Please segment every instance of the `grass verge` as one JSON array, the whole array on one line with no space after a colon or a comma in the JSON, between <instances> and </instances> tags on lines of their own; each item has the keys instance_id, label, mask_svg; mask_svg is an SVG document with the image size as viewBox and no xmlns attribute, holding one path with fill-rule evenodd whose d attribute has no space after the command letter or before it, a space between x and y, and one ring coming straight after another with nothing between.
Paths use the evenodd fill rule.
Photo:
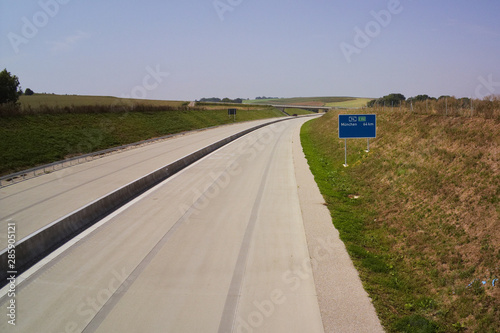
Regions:
<instances>
[{"instance_id":1,"label":"grass verge","mask_svg":"<svg viewBox=\"0 0 500 333\"><path fill-rule=\"evenodd\" d=\"M348 140L348 168L344 168L344 141L338 139L338 112L330 112L323 117L304 124L301 134L302 144L312 172L330 210L332 218L370 296L385 328L391 332L500 332L500 283L496 279L500 278L500 233L499 229L500 203L500 121L488 119L409 114L404 112L378 113L378 138L370 141L371 152L366 154L366 140Z\"/></svg>"},{"instance_id":2,"label":"grass verge","mask_svg":"<svg viewBox=\"0 0 500 333\"><path fill-rule=\"evenodd\" d=\"M126 106L137 105L164 106L170 106L177 107L188 103L181 101L174 101L152 100L122 98L107 96L93 96L71 95L43 94L35 94L30 96L26 95L20 96L19 101L22 109L36 109L43 106L48 107L61 107L84 106L94 105L107 106L125 105Z\"/></svg>"},{"instance_id":3,"label":"grass verge","mask_svg":"<svg viewBox=\"0 0 500 333\"><path fill-rule=\"evenodd\" d=\"M172 111L84 113L69 113L18 115L0 117L1 124L0 129L0 176L66 158L165 135L214 126L233 123L233 117L228 117L226 108L216 110L194 110ZM237 122L284 116L281 112L273 108L264 108L260 106L257 108L240 110L235 118Z\"/></svg>"},{"instance_id":4,"label":"grass verge","mask_svg":"<svg viewBox=\"0 0 500 333\"><path fill-rule=\"evenodd\" d=\"M289 109L285 109L285 113L286 112L291 115L295 115L293 114L300 115L307 115L316 113L314 112L299 108L287 108Z\"/></svg>"}]
</instances>

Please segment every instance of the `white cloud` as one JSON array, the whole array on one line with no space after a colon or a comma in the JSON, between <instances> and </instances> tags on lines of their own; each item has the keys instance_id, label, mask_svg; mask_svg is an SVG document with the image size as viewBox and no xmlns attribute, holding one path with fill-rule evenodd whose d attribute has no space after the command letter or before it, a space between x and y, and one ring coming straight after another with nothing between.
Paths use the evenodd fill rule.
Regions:
<instances>
[{"instance_id":1,"label":"white cloud","mask_svg":"<svg viewBox=\"0 0 500 333\"><path fill-rule=\"evenodd\" d=\"M46 43L50 45L51 52L56 54L58 53L67 52L71 51L74 47L79 41L88 39L92 36L90 34L82 31L78 31L74 34L66 37L62 40L56 41L51 41Z\"/></svg>"}]
</instances>

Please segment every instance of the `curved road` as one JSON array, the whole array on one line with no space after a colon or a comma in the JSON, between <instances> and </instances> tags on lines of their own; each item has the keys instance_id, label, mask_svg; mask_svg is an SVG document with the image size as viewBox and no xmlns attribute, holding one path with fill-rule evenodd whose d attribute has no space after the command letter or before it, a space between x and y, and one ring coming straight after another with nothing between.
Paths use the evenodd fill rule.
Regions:
<instances>
[{"instance_id":1,"label":"curved road","mask_svg":"<svg viewBox=\"0 0 500 333\"><path fill-rule=\"evenodd\" d=\"M18 240L44 227L54 221L115 190L147 174L165 166L193 152L234 134L255 126L277 120L269 119L241 123L188 133L138 148L127 150L85 163L60 170L6 187L0 188L0 230L6 230L9 219L17 224L17 236ZM7 248L7 238L5 232L0 232L0 250Z\"/></svg>"},{"instance_id":2,"label":"curved road","mask_svg":"<svg viewBox=\"0 0 500 333\"><path fill-rule=\"evenodd\" d=\"M312 248L303 223L315 223L315 218L301 202L296 175L297 148L299 128L307 119L293 119L260 129L229 144L204 158L145 193L103 220L34 269L16 289L16 326L9 325L6 318L0 321L0 331L5 332L326 332L378 332L382 330L371 304L359 281L345 287L352 288L341 300L335 290L328 294L328 300L337 299L327 310L315 286L327 286L317 267L337 260L339 243L319 241L320 246ZM342 308L342 302L360 296L354 308L338 312L344 317L335 319L343 322L326 322L324 318L335 318L336 307ZM9 298L5 294L0 300L0 308L6 309ZM340 272L357 277L352 267ZM335 277L325 277L335 283Z\"/></svg>"}]
</instances>

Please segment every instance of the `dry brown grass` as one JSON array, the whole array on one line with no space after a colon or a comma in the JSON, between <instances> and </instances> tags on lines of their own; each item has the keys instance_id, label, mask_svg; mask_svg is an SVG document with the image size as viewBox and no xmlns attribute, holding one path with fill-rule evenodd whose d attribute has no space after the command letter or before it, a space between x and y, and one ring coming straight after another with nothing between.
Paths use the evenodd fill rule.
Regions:
<instances>
[{"instance_id":1,"label":"dry brown grass","mask_svg":"<svg viewBox=\"0 0 500 333\"><path fill-rule=\"evenodd\" d=\"M371 153L365 154L366 140L348 140L348 168L343 171L343 141L337 138L337 112L331 112L313 125L310 132L313 142L323 157L317 165L324 165L324 184L320 186L330 205L333 218L354 258L362 258L356 264L378 311L388 329L397 332L406 320L423 317L439 325L435 327L428 323L426 332L500 332L500 281L493 286L493 280L500 278L500 118L477 115L470 117L456 115L447 117L439 114L424 115L405 109L386 110L379 109L357 110L352 113L377 113L377 138L370 141ZM350 215L341 218L342 210L335 208L344 203L340 196L343 192L360 194L359 204L348 208ZM374 255L390 268L386 274L374 271L365 262L368 254ZM353 222L343 225L342 219L355 219L358 215L363 221L362 227L363 233L355 238L348 233ZM339 186L340 191L329 193L339 179L346 177Z\"/></svg>"},{"instance_id":2,"label":"dry brown grass","mask_svg":"<svg viewBox=\"0 0 500 333\"><path fill-rule=\"evenodd\" d=\"M475 99L471 101L469 100L458 99L454 97L444 98L437 101L432 100L420 102L416 102L413 106L413 111L420 114L429 114L455 116L470 116L484 118L493 118L500 119L500 96L492 96L494 95L483 98L483 100Z\"/></svg>"},{"instance_id":3,"label":"dry brown grass","mask_svg":"<svg viewBox=\"0 0 500 333\"><path fill-rule=\"evenodd\" d=\"M496 119L412 115L399 113L379 115L379 136L372 144L373 151L372 160L360 166L362 172L380 181L372 187L379 216L378 222L392 230L391 236L398 253L404 257L407 267L414 267L415 278L431 286L429 293L447 309L444 314L436 314L437 319L442 315L446 321L481 331L486 327L500 328L498 324L492 326L482 324L500 317L500 288L492 286L493 279L500 277L500 121ZM480 281L481 286L469 285L474 281Z\"/></svg>"}]
</instances>

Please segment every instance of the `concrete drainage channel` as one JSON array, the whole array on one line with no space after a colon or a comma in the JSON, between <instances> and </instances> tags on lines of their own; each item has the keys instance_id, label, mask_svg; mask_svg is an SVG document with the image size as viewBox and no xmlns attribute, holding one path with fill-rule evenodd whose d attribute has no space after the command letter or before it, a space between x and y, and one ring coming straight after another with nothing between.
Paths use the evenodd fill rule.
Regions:
<instances>
[{"instance_id":1,"label":"concrete drainage channel","mask_svg":"<svg viewBox=\"0 0 500 333\"><path fill-rule=\"evenodd\" d=\"M124 186L55 221L41 229L27 236L16 243L16 275L21 274L35 264L69 240L133 199L200 159L227 144L247 134L260 128L291 119L287 118L256 126L219 141L182 158ZM0 288L8 284L8 249L6 248L0 254ZM312 117L308 115L303 117Z\"/></svg>"}]
</instances>

